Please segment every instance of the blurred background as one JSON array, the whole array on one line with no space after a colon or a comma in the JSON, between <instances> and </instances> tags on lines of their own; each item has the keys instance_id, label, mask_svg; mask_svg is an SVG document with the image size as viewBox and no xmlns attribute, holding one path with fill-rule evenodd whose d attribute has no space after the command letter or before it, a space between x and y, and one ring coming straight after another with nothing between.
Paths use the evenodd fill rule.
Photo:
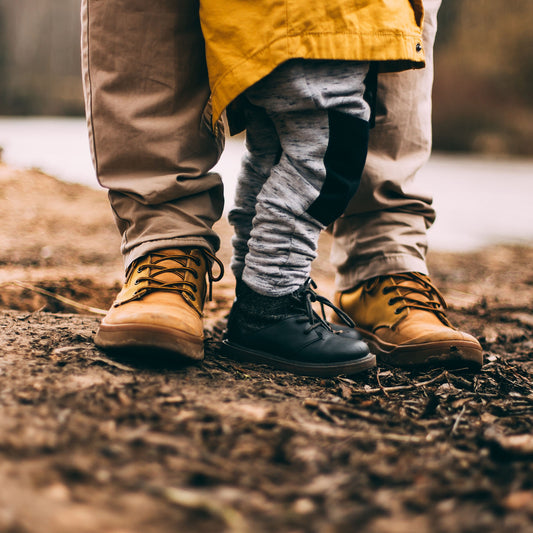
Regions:
<instances>
[{"instance_id":1,"label":"blurred background","mask_svg":"<svg viewBox=\"0 0 533 533\"><path fill-rule=\"evenodd\" d=\"M470 151L524 155L533 155L533 23L533 2L529 0L444 0L439 17L439 31L436 46L436 71L434 101L434 145L436 150ZM80 72L79 45L79 0L0 0L0 115L44 115L81 116L83 112Z\"/></svg>"},{"instance_id":2,"label":"blurred background","mask_svg":"<svg viewBox=\"0 0 533 533\"><path fill-rule=\"evenodd\" d=\"M444 0L439 17L439 31L435 48L434 123L434 156L425 172L432 188L446 182L445 189L454 191L468 179L472 196L481 190L491 198L492 188L499 197L499 208L507 200L517 226L514 230L501 230L503 214L495 230L499 240L533 240L533 221L525 197L533 198L533 34L533 0ZM65 180L78 181L97 186L90 161L83 117L83 102L80 71L80 0L0 0L0 144L5 162L20 166L37 166ZM237 170L243 140L229 141L227 151L218 169L226 179L232 179ZM462 209L456 193L446 200L446 191L435 190L436 202L456 202L449 216L451 222ZM471 209L471 197L466 189L465 210ZM456 220L459 229L466 221ZM231 185L227 192L231 203ZM490 210L490 203L483 206Z\"/></svg>"}]
</instances>

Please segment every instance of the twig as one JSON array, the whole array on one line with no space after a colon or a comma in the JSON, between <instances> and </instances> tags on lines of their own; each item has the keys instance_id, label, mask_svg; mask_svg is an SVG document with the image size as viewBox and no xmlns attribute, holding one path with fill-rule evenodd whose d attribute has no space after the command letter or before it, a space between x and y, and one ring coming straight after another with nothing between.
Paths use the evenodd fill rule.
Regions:
<instances>
[{"instance_id":1,"label":"twig","mask_svg":"<svg viewBox=\"0 0 533 533\"><path fill-rule=\"evenodd\" d=\"M153 494L158 495L167 501L183 508L188 509L207 512L213 516L222 519L231 531L237 533L250 533L251 530L245 517L236 509L230 505L228 505L219 499L213 498L213 494L204 491L167 486L153 486L148 489Z\"/></svg>"},{"instance_id":2,"label":"twig","mask_svg":"<svg viewBox=\"0 0 533 533\"><path fill-rule=\"evenodd\" d=\"M447 377L448 373L447 371L444 371L432 379L424 382L419 382L408 385L404 385L389 387L385 387L362 390L360 389L355 389L353 393L360 394L374 394L378 392L394 392L406 390L411 390L417 388L423 387L427 385L431 384L437 381L443 377Z\"/></svg>"},{"instance_id":3,"label":"twig","mask_svg":"<svg viewBox=\"0 0 533 533\"><path fill-rule=\"evenodd\" d=\"M0 282L0 287L4 286L15 285L59 301L72 307L95 314L102 315L106 315L107 311L97 308L85 305L68 298L50 292L46 290L18 280L13 280L1 283Z\"/></svg>"},{"instance_id":4,"label":"twig","mask_svg":"<svg viewBox=\"0 0 533 533\"><path fill-rule=\"evenodd\" d=\"M334 423L338 425L343 425L342 421L331 413L328 405L327 405L323 403L317 403L316 407L318 412L322 414L325 418Z\"/></svg>"},{"instance_id":5,"label":"twig","mask_svg":"<svg viewBox=\"0 0 533 533\"><path fill-rule=\"evenodd\" d=\"M330 411L347 414L373 423L383 423L383 419L363 411L353 409L345 405L323 400L319 401L312 399L308 399L303 402L303 406L314 408L323 413L327 404L327 414L331 415Z\"/></svg>"},{"instance_id":6,"label":"twig","mask_svg":"<svg viewBox=\"0 0 533 533\"><path fill-rule=\"evenodd\" d=\"M454 422L453 426L451 430L450 435L453 435L455 432L463 415L464 414L466 409L466 405L463 405L461 410Z\"/></svg>"},{"instance_id":7,"label":"twig","mask_svg":"<svg viewBox=\"0 0 533 533\"><path fill-rule=\"evenodd\" d=\"M131 372L135 372L136 370L135 368L125 365L111 359L100 356L88 355L84 357L90 361L97 363L102 363L116 368L123 371Z\"/></svg>"},{"instance_id":8,"label":"twig","mask_svg":"<svg viewBox=\"0 0 533 533\"><path fill-rule=\"evenodd\" d=\"M380 389L385 395L387 397L389 397L389 395L381 383L379 375L379 368L376 373L376 377L378 385Z\"/></svg>"}]
</instances>

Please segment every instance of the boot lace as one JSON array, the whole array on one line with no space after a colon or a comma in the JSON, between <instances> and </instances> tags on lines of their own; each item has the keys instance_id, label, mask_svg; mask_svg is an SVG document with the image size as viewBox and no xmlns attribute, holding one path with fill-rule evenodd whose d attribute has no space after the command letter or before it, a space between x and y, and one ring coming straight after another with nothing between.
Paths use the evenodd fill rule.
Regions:
<instances>
[{"instance_id":1,"label":"boot lace","mask_svg":"<svg viewBox=\"0 0 533 533\"><path fill-rule=\"evenodd\" d=\"M334 330L326 318L326 306L331 309L341 318L345 325L351 328L356 326L349 316L326 298L316 293L315 290L317 286L313 280L309 278L302 287L292 295L298 305L302 306L306 316L299 319L302 322L309 322L309 326L304 332L305 334L322 327L326 328L329 332L336 333L340 333L340 330ZM312 304L316 302L320 305L321 315L315 312Z\"/></svg>"},{"instance_id":2,"label":"boot lace","mask_svg":"<svg viewBox=\"0 0 533 533\"><path fill-rule=\"evenodd\" d=\"M183 294L195 302L198 289L197 284L184 278L186 273L190 273L197 281L199 277L198 270L188 265L191 260L197 267L201 267L201 261L187 250L183 250L182 254L172 256L155 251L150 253L150 263L136 267L139 274L146 272L146 274L137 278L135 284L144 283L143 287L136 292L136 298L154 290L161 290ZM221 280L224 274L224 268L221 261L207 249L200 249L205 258L208 281L208 299L212 301L212 287L213 283ZM165 274L174 274L176 279L172 281L160 279ZM219 273L214 276L212 267L215 263L219 268ZM173 264L172 266L167 265L170 260ZM165 265L161 264L164 260Z\"/></svg>"},{"instance_id":3,"label":"boot lace","mask_svg":"<svg viewBox=\"0 0 533 533\"><path fill-rule=\"evenodd\" d=\"M447 305L443 297L436 287L430 282L428 277L418 273L411 272L407 273L400 273L389 276L381 276L368 281L365 289L369 292L373 291L387 279L390 283L382 289L383 294L388 294L396 291L400 294L391 297L388 302L390 306L400 302L401 304L396 308L395 313L399 314L406 309L417 309L433 313L444 323L450 325L445 313ZM405 282L410 282L415 284L406 285Z\"/></svg>"}]
</instances>

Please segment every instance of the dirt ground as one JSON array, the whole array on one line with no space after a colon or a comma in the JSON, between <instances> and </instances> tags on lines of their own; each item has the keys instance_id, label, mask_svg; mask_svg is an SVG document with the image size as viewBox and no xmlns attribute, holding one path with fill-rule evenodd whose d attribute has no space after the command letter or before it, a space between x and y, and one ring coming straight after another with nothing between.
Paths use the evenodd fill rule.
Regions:
<instances>
[{"instance_id":1,"label":"dirt ground","mask_svg":"<svg viewBox=\"0 0 533 533\"><path fill-rule=\"evenodd\" d=\"M446 296L454 323L478 336L484 347L485 365L479 373L463 370L404 371L385 366L354 378L307 378L256 366L235 363L218 355L219 322L227 312L232 298L232 282L230 274L214 287L214 301L208 304L206 360L200 365L182 368L168 362L111 359L92 344L101 309L107 308L120 284L122 273L117 237L104 192L63 183L35 171L20 172L0 165L0 206L3 217L0 238L0 532L17 533L159 533L189 531L204 533L319 532L533 532L533 270L533 248L496 247L472 254L432 254L429 259L433 279ZM323 295L332 296L333 282L327 260L328 239L325 235L313 273ZM226 223L219 223L223 244L221 258L228 264L230 231Z\"/></svg>"}]
</instances>

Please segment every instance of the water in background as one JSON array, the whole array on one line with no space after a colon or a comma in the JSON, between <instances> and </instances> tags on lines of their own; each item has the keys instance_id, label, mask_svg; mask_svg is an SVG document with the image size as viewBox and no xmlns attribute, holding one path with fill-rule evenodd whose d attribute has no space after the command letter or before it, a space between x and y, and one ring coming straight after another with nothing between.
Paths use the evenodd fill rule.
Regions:
<instances>
[{"instance_id":1,"label":"water in background","mask_svg":"<svg viewBox=\"0 0 533 533\"><path fill-rule=\"evenodd\" d=\"M517 243L533 245L533 160L513 159L493 159L472 156L438 154L433 156L418 176L434 194L434 204L438 214L437 220L429 232L430 248L437 250L466 251L497 243ZM4 148L3 159L6 163L17 167L28 168L36 167L65 181L80 183L97 188L97 182L92 165L84 119L77 118L33 118L0 118L0 147ZM215 168L223 177L226 191L226 206L231 206L234 196L235 178L238 171L242 149L242 139L228 139L222 159Z\"/></svg>"}]
</instances>

